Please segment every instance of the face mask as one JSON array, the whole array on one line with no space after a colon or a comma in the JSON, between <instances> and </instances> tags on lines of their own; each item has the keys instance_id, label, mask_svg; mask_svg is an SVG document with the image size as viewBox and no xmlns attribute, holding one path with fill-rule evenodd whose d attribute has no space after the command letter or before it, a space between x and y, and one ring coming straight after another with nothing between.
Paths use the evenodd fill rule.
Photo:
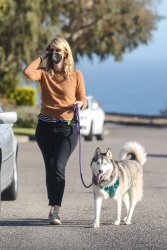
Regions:
<instances>
[{"instance_id":1,"label":"face mask","mask_svg":"<svg viewBox=\"0 0 167 250\"><path fill-rule=\"evenodd\" d=\"M52 58L52 62L53 64L57 64L61 62L62 58L62 55L57 53L53 53Z\"/></svg>"}]
</instances>

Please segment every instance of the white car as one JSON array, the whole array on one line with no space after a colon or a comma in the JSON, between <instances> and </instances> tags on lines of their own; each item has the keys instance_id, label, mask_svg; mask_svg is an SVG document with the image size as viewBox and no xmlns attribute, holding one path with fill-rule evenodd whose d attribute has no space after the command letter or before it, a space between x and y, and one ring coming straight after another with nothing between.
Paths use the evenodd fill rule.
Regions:
<instances>
[{"instance_id":1,"label":"white car","mask_svg":"<svg viewBox=\"0 0 167 250\"><path fill-rule=\"evenodd\" d=\"M103 140L104 130L105 113L98 102L96 100L93 96L87 96L88 104L87 108L84 110L79 110L80 124L80 130L81 134L84 138L87 141L91 141L93 138L93 136L96 136L96 139L99 140Z\"/></svg>"},{"instance_id":2,"label":"white car","mask_svg":"<svg viewBox=\"0 0 167 250\"><path fill-rule=\"evenodd\" d=\"M15 112L4 112L4 111L1 105L0 106L0 193L2 200L16 200L18 195L18 188L17 167L17 159L18 145L17 140L14 135L12 127L13 123L17 121L17 113Z\"/></svg>"}]
</instances>

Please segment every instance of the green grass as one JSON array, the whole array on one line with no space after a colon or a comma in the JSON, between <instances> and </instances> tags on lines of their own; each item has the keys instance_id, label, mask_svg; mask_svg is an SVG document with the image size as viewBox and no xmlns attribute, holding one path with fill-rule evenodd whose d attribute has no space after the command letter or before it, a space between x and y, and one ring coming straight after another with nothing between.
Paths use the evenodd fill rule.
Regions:
<instances>
[{"instance_id":1,"label":"green grass","mask_svg":"<svg viewBox=\"0 0 167 250\"><path fill-rule=\"evenodd\" d=\"M35 134L35 129L31 128L25 128L13 127L14 134L17 135L23 135L34 136Z\"/></svg>"}]
</instances>

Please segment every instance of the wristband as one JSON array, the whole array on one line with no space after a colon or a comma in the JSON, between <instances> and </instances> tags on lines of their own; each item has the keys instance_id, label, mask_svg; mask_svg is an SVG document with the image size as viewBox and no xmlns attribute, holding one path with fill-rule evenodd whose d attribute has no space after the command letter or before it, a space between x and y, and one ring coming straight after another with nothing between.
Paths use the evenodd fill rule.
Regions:
<instances>
[{"instance_id":1,"label":"wristband","mask_svg":"<svg viewBox=\"0 0 167 250\"><path fill-rule=\"evenodd\" d=\"M41 55L37 56L40 58L41 62L43 61L43 57Z\"/></svg>"}]
</instances>

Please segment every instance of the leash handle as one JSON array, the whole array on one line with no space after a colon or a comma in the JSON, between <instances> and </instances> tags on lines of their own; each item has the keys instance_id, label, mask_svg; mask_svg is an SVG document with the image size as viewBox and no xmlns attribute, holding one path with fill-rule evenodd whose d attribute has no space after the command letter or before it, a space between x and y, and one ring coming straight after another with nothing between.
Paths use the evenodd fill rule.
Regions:
<instances>
[{"instance_id":1,"label":"leash handle","mask_svg":"<svg viewBox=\"0 0 167 250\"><path fill-rule=\"evenodd\" d=\"M80 121L79 117L78 104L74 104L74 118L76 122L77 130L79 138L79 160L80 174L81 180L85 188L88 188L92 186L92 182L91 184L87 186L84 181L83 179L82 170L82 166L81 151L81 140L80 125Z\"/></svg>"}]
</instances>

